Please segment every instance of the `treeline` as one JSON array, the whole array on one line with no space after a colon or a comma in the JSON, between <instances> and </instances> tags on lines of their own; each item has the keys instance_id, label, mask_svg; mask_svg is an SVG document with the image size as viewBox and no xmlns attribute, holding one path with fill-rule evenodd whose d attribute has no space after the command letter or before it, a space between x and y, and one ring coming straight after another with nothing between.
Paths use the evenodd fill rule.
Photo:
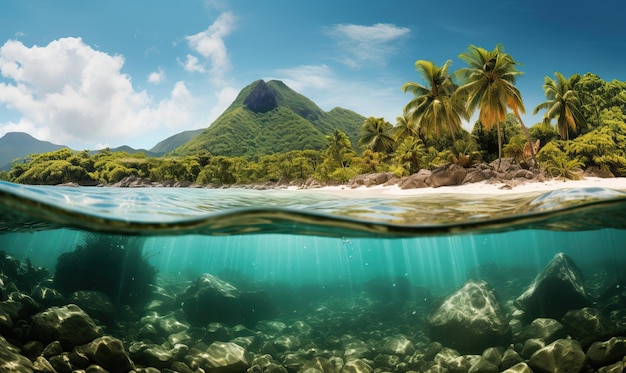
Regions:
<instances>
[{"instance_id":1,"label":"treeline","mask_svg":"<svg viewBox=\"0 0 626 373\"><path fill-rule=\"evenodd\" d=\"M353 145L348 136L339 130L327 135L324 150L298 150L252 158L215 155L202 151L192 156L150 158L143 154L113 153L106 149L91 156L88 151L76 152L66 149L30 156L13 164L10 172L0 172L0 179L18 183L51 185L73 182L83 185L112 184L132 175L158 182L169 181L219 185L246 184L273 181L302 181L313 178L323 182L344 182L360 174L379 172L393 172L398 176L410 175L422 169L432 169L454 163L468 168L478 162L491 162L502 155L513 159L526 167L539 166L554 177L576 178L580 169L592 167L608 176L626 177L626 83L618 81L606 82L595 74L575 75L565 79L559 72L545 79L546 100L535 109L535 113L545 109L544 120L527 129L520 121L521 100L510 112L482 113L470 133L462 129L453 116L445 111L438 113L434 110L443 102L462 116L470 115L472 93L465 89L472 79L466 78L457 84L447 70L448 63L442 67L419 60L415 66L428 84L408 83L402 88L415 95L394 125L381 118L368 117L362 125L360 141ZM539 140L541 147L536 156L536 164L527 153L529 140ZM476 64L478 71L489 65ZM504 53L498 49L488 53Z\"/></svg>"}]
</instances>

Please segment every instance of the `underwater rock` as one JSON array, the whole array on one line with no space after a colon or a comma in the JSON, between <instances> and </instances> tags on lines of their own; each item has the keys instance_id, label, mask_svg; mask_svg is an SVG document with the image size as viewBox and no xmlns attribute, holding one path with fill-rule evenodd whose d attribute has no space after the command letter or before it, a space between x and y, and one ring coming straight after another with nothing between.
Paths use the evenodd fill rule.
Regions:
<instances>
[{"instance_id":1,"label":"underwater rock","mask_svg":"<svg viewBox=\"0 0 626 373\"><path fill-rule=\"evenodd\" d=\"M139 342L135 342L130 345L129 350L130 356L135 363L147 366L154 367L161 369L171 366L173 359L173 355L170 350L165 349L163 346L156 344L148 343L141 341Z\"/></svg>"},{"instance_id":2,"label":"underwater rock","mask_svg":"<svg viewBox=\"0 0 626 373\"><path fill-rule=\"evenodd\" d=\"M481 356L472 363L467 373L499 373L500 371L499 366L493 363Z\"/></svg>"},{"instance_id":3,"label":"underwater rock","mask_svg":"<svg viewBox=\"0 0 626 373\"><path fill-rule=\"evenodd\" d=\"M440 307L428 316L428 323L431 339L439 341L443 344L457 350L462 353L480 353L486 348L492 346L508 345L511 339L511 331L504 315L491 288L486 282L471 280L455 293L447 298Z\"/></svg>"},{"instance_id":4,"label":"underwater rock","mask_svg":"<svg viewBox=\"0 0 626 373\"><path fill-rule=\"evenodd\" d=\"M452 164L447 167L434 170L430 176L426 180L426 184L432 187L451 186L457 185L461 185L466 177L467 173L466 169L456 164Z\"/></svg>"},{"instance_id":5,"label":"underwater rock","mask_svg":"<svg viewBox=\"0 0 626 373\"><path fill-rule=\"evenodd\" d=\"M102 336L85 345L76 347L76 350L88 357L91 361L96 363L111 373L125 373L135 368L134 365L120 340L110 336Z\"/></svg>"},{"instance_id":6,"label":"underwater rock","mask_svg":"<svg viewBox=\"0 0 626 373\"><path fill-rule=\"evenodd\" d=\"M544 340L540 338L530 338L532 339L527 339L524 343L522 349L520 353L523 358L528 359L532 356L533 353L546 346L546 344Z\"/></svg>"},{"instance_id":7,"label":"underwater rock","mask_svg":"<svg viewBox=\"0 0 626 373\"><path fill-rule=\"evenodd\" d=\"M115 307L108 296L102 292L89 290L82 290L72 293L69 297L69 301L77 305L93 318L104 324L109 324L113 321L116 311Z\"/></svg>"},{"instance_id":8,"label":"underwater rock","mask_svg":"<svg viewBox=\"0 0 626 373\"><path fill-rule=\"evenodd\" d=\"M560 339L535 352L530 358L528 363L533 372L540 373L574 373L581 372L585 366L587 358L579 342L571 339Z\"/></svg>"},{"instance_id":9,"label":"underwater rock","mask_svg":"<svg viewBox=\"0 0 626 373\"><path fill-rule=\"evenodd\" d=\"M513 366L502 371L502 373L533 373L533 372L528 365L524 362L521 362Z\"/></svg>"},{"instance_id":10,"label":"underwater rock","mask_svg":"<svg viewBox=\"0 0 626 373\"><path fill-rule=\"evenodd\" d=\"M371 358L373 353L372 348L365 342L360 340L357 340L349 342L345 345L344 356L345 360L348 361L356 359Z\"/></svg>"},{"instance_id":11,"label":"underwater rock","mask_svg":"<svg viewBox=\"0 0 626 373\"><path fill-rule=\"evenodd\" d=\"M242 347L236 344L227 342L214 342L204 351L197 349L191 349L185 358L185 362L193 369L200 368L213 373L231 373L244 371L250 367L250 357L247 351Z\"/></svg>"},{"instance_id":12,"label":"underwater rock","mask_svg":"<svg viewBox=\"0 0 626 373\"><path fill-rule=\"evenodd\" d=\"M48 360L47 360L42 356L37 356L33 361L33 366L36 372L55 372L55 370Z\"/></svg>"},{"instance_id":13,"label":"underwater rock","mask_svg":"<svg viewBox=\"0 0 626 373\"><path fill-rule=\"evenodd\" d=\"M25 373L34 372L34 368L32 362L27 358L19 353L20 352L18 348L10 344L4 337L0 335L0 371L10 373Z\"/></svg>"},{"instance_id":14,"label":"underwater rock","mask_svg":"<svg viewBox=\"0 0 626 373\"><path fill-rule=\"evenodd\" d=\"M626 337L613 337L607 341L601 342L595 342L588 348L587 353L588 361L592 366L597 367L609 365L618 361L626 356Z\"/></svg>"},{"instance_id":15,"label":"underwater rock","mask_svg":"<svg viewBox=\"0 0 626 373\"><path fill-rule=\"evenodd\" d=\"M321 357L315 357L315 358L305 363L304 364L299 372L304 373L336 373L335 367L328 359Z\"/></svg>"},{"instance_id":16,"label":"underwater rock","mask_svg":"<svg viewBox=\"0 0 626 373\"><path fill-rule=\"evenodd\" d=\"M468 371L470 367L470 363L465 357L460 355L456 350L448 348L444 348L435 356L433 361L438 364L444 367L451 373L464 373Z\"/></svg>"},{"instance_id":17,"label":"underwater rock","mask_svg":"<svg viewBox=\"0 0 626 373\"><path fill-rule=\"evenodd\" d=\"M524 360L514 349L510 348L506 349L508 350L505 350L502 356L502 360L500 364L500 369L503 370L509 369L518 364L524 362Z\"/></svg>"},{"instance_id":18,"label":"underwater rock","mask_svg":"<svg viewBox=\"0 0 626 373\"><path fill-rule=\"evenodd\" d=\"M605 316L596 308L586 307L581 309L568 311L563 317L562 321L570 335L579 341L583 347L589 346L592 342L605 340L613 336L616 331L616 325L609 319Z\"/></svg>"},{"instance_id":19,"label":"underwater rock","mask_svg":"<svg viewBox=\"0 0 626 373\"><path fill-rule=\"evenodd\" d=\"M102 335L102 331L86 313L76 305L71 304L63 307L52 307L33 316L29 336L30 340L37 340L46 343L58 340L63 344L69 347L85 344Z\"/></svg>"},{"instance_id":20,"label":"underwater rock","mask_svg":"<svg viewBox=\"0 0 626 373\"><path fill-rule=\"evenodd\" d=\"M589 302L583 283L583 274L570 257L562 253L558 253L536 278L526 291L516 299L516 304L525 312L523 317L527 320L533 320L540 317L544 317L556 319L560 319L568 310L580 308L586 306Z\"/></svg>"},{"instance_id":21,"label":"underwater rock","mask_svg":"<svg viewBox=\"0 0 626 373\"><path fill-rule=\"evenodd\" d=\"M55 289L39 285L34 287L30 294L31 297L40 305L45 308L56 306L61 306L67 304L68 302L67 298L57 290Z\"/></svg>"},{"instance_id":22,"label":"underwater rock","mask_svg":"<svg viewBox=\"0 0 626 373\"><path fill-rule=\"evenodd\" d=\"M411 341L403 335L399 334L399 335L390 336L383 339L382 352L385 353L394 355L403 356L410 355L414 353L415 349Z\"/></svg>"},{"instance_id":23,"label":"underwater rock","mask_svg":"<svg viewBox=\"0 0 626 373\"><path fill-rule=\"evenodd\" d=\"M180 299L184 313L192 324L200 326L205 325L211 322L221 322L232 325L240 323L241 319L241 304L239 296L239 291L232 285L210 274L205 273L199 278L181 295Z\"/></svg>"},{"instance_id":24,"label":"underwater rock","mask_svg":"<svg viewBox=\"0 0 626 373\"><path fill-rule=\"evenodd\" d=\"M523 328L521 335L522 340L525 340L533 338L540 338L544 340L547 345L558 339L562 339L567 337L567 333L564 326L556 320L549 318L537 318L530 323L530 324Z\"/></svg>"},{"instance_id":25,"label":"underwater rock","mask_svg":"<svg viewBox=\"0 0 626 373\"><path fill-rule=\"evenodd\" d=\"M373 371L372 367L363 360L359 359L354 359L345 363L339 372L340 373L372 373Z\"/></svg>"}]
</instances>

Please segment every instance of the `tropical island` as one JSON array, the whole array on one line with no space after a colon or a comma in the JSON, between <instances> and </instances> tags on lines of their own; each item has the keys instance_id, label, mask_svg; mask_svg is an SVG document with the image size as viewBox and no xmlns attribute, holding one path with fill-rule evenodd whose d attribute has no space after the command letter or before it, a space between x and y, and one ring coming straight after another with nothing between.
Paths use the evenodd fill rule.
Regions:
<instances>
[{"instance_id":1,"label":"tropical island","mask_svg":"<svg viewBox=\"0 0 626 373\"><path fill-rule=\"evenodd\" d=\"M577 74L567 77L558 72L546 77L543 88L547 99L532 110L536 113L544 112L543 121L527 128L520 116L527 110L515 82L520 74L519 65L499 44L492 51L472 45L459 56L467 65L456 71L450 71L450 60L439 66L431 61L419 60L414 63L422 82L407 82L400 89L412 95L394 125L383 118L363 117L349 110L338 108L325 112L308 99L292 90L280 81L257 81L244 88L230 107L208 128L159 156L104 149L97 152L71 150L67 148L28 156L12 162L10 170L0 172L0 180L26 184L51 185L59 184L137 186L153 185L174 186L194 185L219 187L267 184L307 187L350 183L354 186L393 183L409 188L463 184L498 178L502 179L541 180L548 178L578 179L586 175L600 177L626 177L626 82L603 80L593 73ZM469 121L478 114L471 133L462 128L463 121Z\"/></svg>"}]
</instances>

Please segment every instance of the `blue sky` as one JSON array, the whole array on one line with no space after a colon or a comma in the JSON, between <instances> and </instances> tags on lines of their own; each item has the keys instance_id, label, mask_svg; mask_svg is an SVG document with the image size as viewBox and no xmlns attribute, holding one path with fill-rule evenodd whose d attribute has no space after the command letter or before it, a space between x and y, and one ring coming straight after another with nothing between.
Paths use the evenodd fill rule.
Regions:
<instances>
[{"instance_id":1,"label":"blue sky","mask_svg":"<svg viewBox=\"0 0 626 373\"><path fill-rule=\"evenodd\" d=\"M26 0L4 2L0 6L0 136L12 131L28 132L35 137L81 150L124 145L147 149L169 136L185 130L208 127L246 85L258 79L279 79L317 103L324 111L340 106L367 116L383 117L393 124L411 97L399 89L406 81L422 81L414 69L414 61L425 58L440 65L452 58L452 71L465 66L457 57L472 44L492 50L498 42L522 65L519 69L524 72L517 82L526 106L525 122L529 127L541 118L529 114L544 99L542 87L544 77L560 70L564 75L593 72L606 80L626 80L626 32L622 24L626 6L619 0L593 2L544 0L460 1L429 2L414 0L376 1L354 0L178 1L152 0L138 1Z\"/></svg>"}]
</instances>

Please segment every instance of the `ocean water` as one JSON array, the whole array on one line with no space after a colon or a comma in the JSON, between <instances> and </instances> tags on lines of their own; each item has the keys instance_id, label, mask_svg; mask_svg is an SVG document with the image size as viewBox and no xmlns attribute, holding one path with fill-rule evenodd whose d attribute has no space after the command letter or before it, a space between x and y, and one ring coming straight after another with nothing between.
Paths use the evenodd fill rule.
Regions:
<instances>
[{"instance_id":1,"label":"ocean water","mask_svg":"<svg viewBox=\"0 0 626 373\"><path fill-rule=\"evenodd\" d=\"M242 291L261 291L272 311L240 321L253 331L265 330L258 324L271 320L289 325L302 321L326 337L312 338L309 346L346 355L346 347L334 340L349 334L367 341L382 341L391 336L406 335L416 348L438 341L430 333L426 320L444 301L471 280L486 281L495 293L508 321L514 320L514 302L559 253L567 255L582 273L590 306L601 308L626 285L626 192L600 188L568 189L545 193L510 194L505 196L463 195L360 197L321 191L145 188L140 189L24 186L0 182L0 249L24 266L41 267L49 272L44 284L53 288L61 256L103 240L112 244L102 244L103 249L136 247L157 273L151 289L167 289L175 299L206 273ZM609 312L626 308L622 295L605 315L618 325L624 317ZM72 280L76 289L99 290L78 275ZM88 272L106 271L108 261L83 263L92 267ZM110 330L120 338L135 338L118 326ZM134 309L138 319L148 313L143 302ZM512 326L511 346L521 342ZM286 352L278 350L273 358L280 363ZM216 317L231 328L236 321ZM129 279L119 272L120 285ZM198 325L182 316L179 321ZM119 299L111 299L120 308ZM259 354L251 345L249 351ZM116 281L115 273L108 281Z\"/></svg>"}]
</instances>

